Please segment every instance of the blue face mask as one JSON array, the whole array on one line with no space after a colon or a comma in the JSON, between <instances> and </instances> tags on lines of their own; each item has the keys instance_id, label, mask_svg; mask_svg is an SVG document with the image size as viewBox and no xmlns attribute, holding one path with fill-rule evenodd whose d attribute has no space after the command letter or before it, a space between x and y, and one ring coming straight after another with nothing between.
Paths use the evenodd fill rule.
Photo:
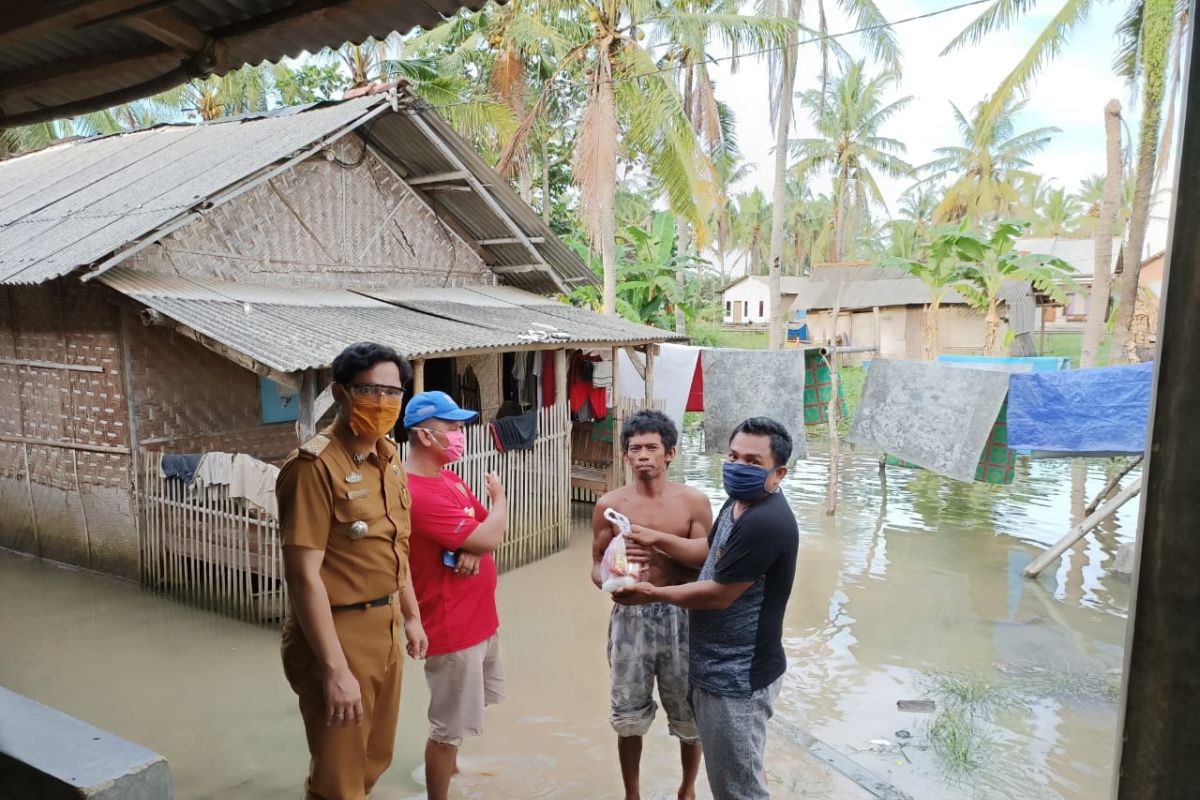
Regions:
<instances>
[{"instance_id":1,"label":"blue face mask","mask_svg":"<svg viewBox=\"0 0 1200 800\"><path fill-rule=\"evenodd\" d=\"M723 481L726 492L733 499L746 501L758 499L766 493L765 483L772 472L766 468L739 463L728 462L723 465Z\"/></svg>"}]
</instances>

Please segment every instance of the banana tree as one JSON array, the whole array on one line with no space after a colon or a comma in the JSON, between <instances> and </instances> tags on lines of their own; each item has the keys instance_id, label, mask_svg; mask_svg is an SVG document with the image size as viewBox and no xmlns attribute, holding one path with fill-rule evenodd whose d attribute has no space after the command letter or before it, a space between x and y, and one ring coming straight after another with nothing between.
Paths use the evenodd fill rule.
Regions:
<instances>
[{"instance_id":1,"label":"banana tree","mask_svg":"<svg viewBox=\"0 0 1200 800\"><path fill-rule=\"evenodd\" d=\"M881 266L899 267L922 282L928 290L930 298L923 311L923 329L922 358L928 360L936 359L939 349L938 315L942 303L949 292L966 277L968 263L982 260L985 254L985 245L971 233L965 220L957 225L941 226L932 230L930 239L919 246L919 259L886 258L881 262Z\"/></svg>"},{"instance_id":2,"label":"banana tree","mask_svg":"<svg viewBox=\"0 0 1200 800\"><path fill-rule=\"evenodd\" d=\"M987 238L983 239L972 236L959 241L959 250L971 258L963 263L962 276L951 287L962 294L972 308L985 314L985 354L999 356L998 337L1000 322L999 307L1001 288L1008 282L1029 282L1034 288L1061 303L1066 301L1065 285L1073 283L1070 278L1073 268L1061 259L1047 254L1019 254L1016 249L1016 241L1032 227L1027 222L1007 221L996 224Z\"/></svg>"}]
</instances>

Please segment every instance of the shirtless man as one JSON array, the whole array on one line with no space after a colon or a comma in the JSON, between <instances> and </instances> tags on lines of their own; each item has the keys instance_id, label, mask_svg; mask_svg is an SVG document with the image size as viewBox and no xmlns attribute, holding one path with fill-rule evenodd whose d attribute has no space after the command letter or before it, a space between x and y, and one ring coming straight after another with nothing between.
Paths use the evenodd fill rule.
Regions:
<instances>
[{"instance_id":1,"label":"shirtless man","mask_svg":"<svg viewBox=\"0 0 1200 800\"><path fill-rule=\"evenodd\" d=\"M668 480L667 469L674 456L679 434L675 424L661 412L646 409L627 418L620 435L625 462L634 470L635 482L605 495L597 502L593 517L593 583L601 587L600 563L616 532L603 514L610 507L631 521L628 549L629 560L644 563L644 580L657 586L671 586L695 580L707 557L712 514L709 498L698 490ZM688 612L666 603L632 606L614 605L610 618L608 648L611 673L611 723L618 736L618 751L626 800L639 800L642 740L657 713L652 691L657 677L659 697L668 718L669 732L680 741L683 775L678 794L679 800L693 800L702 753L695 722L688 700Z\"/></svg>"}]
</instances>

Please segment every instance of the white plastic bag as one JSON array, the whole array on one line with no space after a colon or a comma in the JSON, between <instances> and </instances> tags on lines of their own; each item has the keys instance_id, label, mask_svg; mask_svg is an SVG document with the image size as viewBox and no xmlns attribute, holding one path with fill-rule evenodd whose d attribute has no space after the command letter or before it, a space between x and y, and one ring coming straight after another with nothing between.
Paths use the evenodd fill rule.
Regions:
<instances>
[{"instance_id":1,"label":"white plastic bag","mask_svg":"<svg viewBox=\"0 0 1200 800\"><path fill-rule=\"evenodd\" d=\"M625 536L632 529L628 518L610 508L605 510L604 517L615 526L618 532L607 547L600 565L602 585L602 590L611 593L617 589L634 585L640 581L642 569L640 564L628 561Z\"/></svg>"}]
</instances>

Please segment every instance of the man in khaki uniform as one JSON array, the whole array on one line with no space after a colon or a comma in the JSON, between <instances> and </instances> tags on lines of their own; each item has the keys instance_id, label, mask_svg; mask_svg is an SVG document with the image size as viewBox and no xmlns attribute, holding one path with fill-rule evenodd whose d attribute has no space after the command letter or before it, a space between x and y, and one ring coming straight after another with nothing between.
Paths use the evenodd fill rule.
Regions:
<instances>
[{"instance_id":1,"label":"man in khaki uniform","mask_svg":"<svg viewBox=\"0 0 1200 800\"><path fill-rule=\"evenodd\" d=\"M399 649L402 634L411 657L424 659L427 642L408 572L410 494L394 442L385 437L397 421L412 368L393 349L370 342L348 346L333 362L333 391L338 413L332 426L303 444L283 465L277 484L285 573L291 601L283 632L282 653L284 672L299 700L311 758L305 796L310 800L363 800L391 762L399 706L403 660Z\"/></svg>"}]
</instances>

